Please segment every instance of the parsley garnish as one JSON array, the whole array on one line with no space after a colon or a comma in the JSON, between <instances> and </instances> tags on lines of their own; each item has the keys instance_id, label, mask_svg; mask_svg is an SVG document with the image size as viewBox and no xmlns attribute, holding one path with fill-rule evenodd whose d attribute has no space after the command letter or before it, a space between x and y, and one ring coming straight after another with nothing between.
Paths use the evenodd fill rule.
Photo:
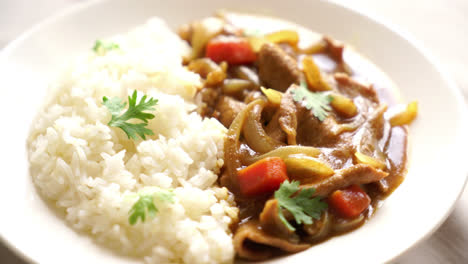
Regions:
<instances>
[{"instance_id":1,"label":"parsley garnish","mask_svg":"<svg viewBox=\"0 0 468 264\"><path fill-rule=\"evenodd\" d=\"M140 194L138 200L132 207L129 212L129 216L128 220L130 225L134 225L138 221L139 217L143 223L146 218L146 213L148 213L149 217L153 218L158 213L158 209L153 202L155 197L161 201L173 203L174 201L174 193L170 190L160 190L150 194Z\"/></svg>"},{"instance_id":2,"label":"parsley garnish","mask_svg":"<svg viewBox=\"0 0 468 264\"><path fill-rule=\"evenodd\" d=\"M105 51L109 51L114 49L118 49L120 48L118 44L111 42L104 42L100 40L96 40L95 44L93 47L93 51L98 54L101 54L105 52Z\"/></svg>"},{"instance_id":3,"label":"parsley garnish","mask_svg":"<svg viewBox=\"0 0 468 264\"><path fill-rule=\"evenodd\" d=\"M295 232L295 228L285 219L282 209L288 210L294 217L297 224L312 224L314 219L320 219L322 211L328 208L327 203L323 202L320 197L311 198L316 189L312 188L304 189L300 190L298 181L284 181L279 188L273 195L278 202L279 210L279 217L288 229Z\"/></svg>"},{"instance_id":4,"label":"parsley garnish","mask_svg":"<svg viewBox=\"0 0 468 264\"><path fill-rule=\"evenodd\" d=\"M313 92L309 91L305 82L302 82L301 85L292 90L293 95L293 99L297 102L302 102L304 99L305 106L308 110L312 110L314 115L321 121L322 121L328 116L328 112L332 109L329 104L332 100L332 98L330 95L323 92Z\"/></svg>"},{"instance_id":5,"label":"parsley garnish","mask_svg":"<svg viewBox=\"0 0 468 264\"><path fill-rule=\"evenodd\" d=\"M147 128L148 120L156 117L152 114L143 112L143 111L156 110L152 107L157 104L158 100L151 98L146 102L147 95L143 96L137 105L137 91L135 90L131 96L128 96L128 102L129 106L126 112L120 115L119 115L128 103L122 101L120 98L116 97L109 99L104 96L102 100L102 104L107 107L110 112L112 117L108 124L109 126L118 127L122 129L127 134L128 138L137 139L137 135L144 139L146 139L145 135L154 135L153 131ZM138 119L144 122L141 123L133 123L125 122L131 119Z\"/></svg>"}]
</instances>

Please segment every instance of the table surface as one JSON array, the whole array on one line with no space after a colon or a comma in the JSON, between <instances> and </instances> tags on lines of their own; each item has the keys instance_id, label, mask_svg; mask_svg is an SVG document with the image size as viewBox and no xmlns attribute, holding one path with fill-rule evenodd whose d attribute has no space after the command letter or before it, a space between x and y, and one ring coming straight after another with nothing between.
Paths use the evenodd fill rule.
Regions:
<instances>
[{"instance_id":1,"label":"table surface","mask_svg":"<svg viewBox=\"0 0 468 264\"><path fill-rule=\"evenodd\" d=\"M382 0L378 1L368 0L335 0L355 7L384 19L407 31L417 38L429 49L448 71L463 91L466 99L468 97L468 53L465 48L468 44L468 1L464 0ZM396 260L396 263L404 264L421 263L433 264L438 263L468 263L468 186L452 213L442 226L428 239L415 247ZM28 28L47 17L56 13L74 3L87 0L0 0L0 49ZM0 262L7 264L26 264L4 246L0 244Z\"/></svg>"}]
</instances>

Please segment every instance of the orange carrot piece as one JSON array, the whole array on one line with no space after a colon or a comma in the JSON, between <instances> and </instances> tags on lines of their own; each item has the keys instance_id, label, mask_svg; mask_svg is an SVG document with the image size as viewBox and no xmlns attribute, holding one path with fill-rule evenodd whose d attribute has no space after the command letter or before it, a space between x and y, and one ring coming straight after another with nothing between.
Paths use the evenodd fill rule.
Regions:
<instances>
[{"instance_id":1,"label":"orange carrot piece","mask_svg":"<svg viewBox=\"0 0 468 264\"><path fill-rule=\"evenodd\" d=\"M357 185L352 185L342 190L337 190L332 193L328 198L329 206L335 210L340 216L347 218L354 218L358 216L365 210L369 207L371 200L367 193L363 190Z\"/></svg>"},{"instance_id":2,"label":"orange carrot piece","mask_svg":"<svg viewBox=\"0 0 468 264\"><path fill-rule=\"evenodd\" d=\"M254 163L238 172L238 179L241 193L248 196L265 194L277 190L283 181L288 180L286 165L282 159L278 157L268 157Z\"/></svg>"}]
</instances>

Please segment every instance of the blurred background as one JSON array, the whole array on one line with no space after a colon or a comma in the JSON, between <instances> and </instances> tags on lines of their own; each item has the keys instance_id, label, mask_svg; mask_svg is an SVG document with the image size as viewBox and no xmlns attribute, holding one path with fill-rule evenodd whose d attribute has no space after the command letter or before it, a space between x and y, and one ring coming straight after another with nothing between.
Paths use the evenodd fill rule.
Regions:
<instances>
[{"instance_id":1,"label":"blurred background","mask_svg":"<svg viewBox=\"0 0 468 264\"><path fill-rule=\"evenodd\" d=\"M393 24L412 35L429 50L453 78L463 92L466 100L468 96L468 0L345 0L333 0L364 11ZM406 264L419 263L433 264L440 263L468 263L468 191L466 187L464 192L454 211L442 226L428 239L399 258L396 263ZM0 0L0 50L26 30L45 19L76 3L90 1L88 0ZM25 263L0 243L0 263L5 264L26 264ZM385 42L381 47L385 51ZM424 76L415 76L415 78L424 78Z\"/></svg>"}]
</instances>

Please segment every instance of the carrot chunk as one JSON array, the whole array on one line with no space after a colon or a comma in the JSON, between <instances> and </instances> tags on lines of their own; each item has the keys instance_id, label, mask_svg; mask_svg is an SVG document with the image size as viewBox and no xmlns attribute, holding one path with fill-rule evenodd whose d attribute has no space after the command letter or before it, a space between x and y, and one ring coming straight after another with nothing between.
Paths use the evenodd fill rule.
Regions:
<instances>
[{"instance_id":1,"label":"carrot chunk","mask_svg":"<svg viewBox=\"0 0 468 264\"><path fill-rule=\"evenodd\" d=\"M256 59L256 55L249 43L246 39L238 38L228 38L224 39L215 39L209 42L206 47L206 56L212 60L218 63L225 61L230 64L241 64L254 62Z\"/></svg>"},{"instance_id":2,"label":"carrot chunk","mask_svg":"<svg viewBox=\"0 0 468 264\"><path fill-rule=\"evenodd\" d=\"M238 179L241 193L248 196L266 194L277 190L283 181L288 180L286 165L282 159L278 157L268 157L254 163L238 172Z\"/></svg>"},{"instance_id":3,"label":"carrot chunk","mask_svg":"<svg viewBox=\"0 0 468 264\"><path fill-rule=\"evenodd\" d=\"M358 216L365 210L369 207L371 200L367 193L363 190L357 185L352 185L342 190L336 190L329 196L328 201L331 208L341 216L347 218L354 218Z\"/></svg>"}]
</instances>

